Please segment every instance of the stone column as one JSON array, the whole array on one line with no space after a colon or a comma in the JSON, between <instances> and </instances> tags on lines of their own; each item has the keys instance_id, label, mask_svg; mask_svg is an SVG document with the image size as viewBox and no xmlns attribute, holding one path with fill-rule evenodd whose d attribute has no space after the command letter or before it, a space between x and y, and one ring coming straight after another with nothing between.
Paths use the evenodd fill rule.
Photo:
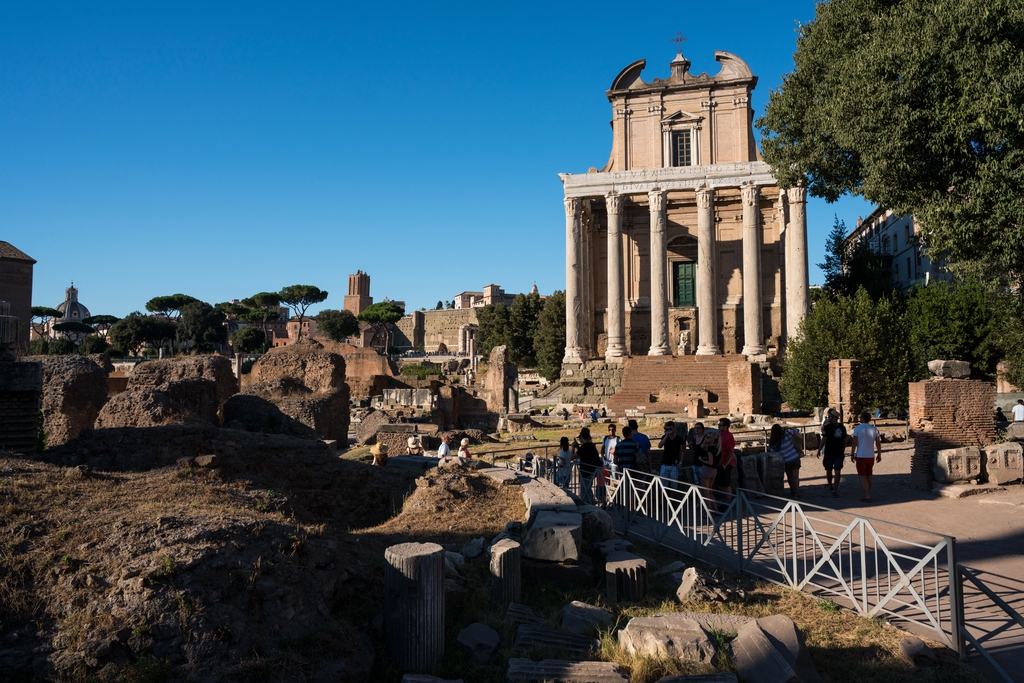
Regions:
<instances>
[{"instance_id":1,"label":"stone column","mask_svg":"<svg viewBox=\"0 0 1024 683\"><path fill-rule=\"evenodd\" d=\"M792 274L787 279L789 286L787 290L787 338L792 339L797 335L800 324L807 314L809 303L808 295L809 283L807 245L806 188L802 186L788 188L789 220L787 231L787 256L790 260L786 264L787 272Z\"/></svg>"},{"instance_id":2,"label":"stone column","mask_svg":"<svg viewBox=\"0 0 1024 683\"><path fill-rule=\"evenodd\" d=\"M399 671L426 672L442 661L444 653L445 627L445 552L442 546L432 543L404 543L387 548L385 552L385 596L384 614L386 651Z\"/></svg>"},{"instance_id":3,"label":"stone column","mask_svg":"<svg viewBox=\"0 0 1024 683\"><path fill-rule=\"evenodd\" d=\"M580 333L582 306L580 287L580 274L581 198L565 197L564 202L566 217L566 347L562 363L574 363L578 364L583 362L580 344Z\"/></svg>"},{"instance_id":4,"label":"stone column","mask_svg":"<svg viewBox=\"0 0 1024 683\"><path fill-rule=\"evenodd\" d=\"M696 299L698 310L698 331L699 343L696 351L696 355L713 355L720 354L720 349L717 343L717 317L715 253L715 235L713 201L713 190L705 185L696 189L698 245L696 288Z\"/></svg>"},{"instance_id":5,"label":"stone column","mask_svg":"<svg viewBox=\"0 0 1024 683\"><path fill-rule=\"evenodd\" d=\"M501 604L518 603L521 596L521 547L519 543L509 539L503 539L491 547L490 570L492 576L491 591L491 597L494 602Z\"/></svg>"},{"instance_id":6,"label":"stone column","mask_svg":"<svg viewBox=\"0 0 1024 683\"><path fill-rule=\"evenodd\" d=\"M606 196L606 209L608 225L607 234L607 307L606 311L607 325L607 344L605 358L608 363L621 363L626 353L624 335L624 310L621 217L622 197L615 192Z\"/></svg>"},{"instance_id":7,"label":"stone column","mask_svg":"<svg viewBox=\"0 0 1024 683\"><path fill-rule=\"evenodd\" d=\"M668 342L667 315L667 280L666 276L667 260L666 231L666 193L659 189L649 192L650 227L651 337L652 342L648 355L667 355L671 353Z\"/></svg>"},{"instance_id":8,"label":"stone column","mask_svg":"<svg viewBox=\"0 0 1024 683\"><path fill-rule=\"evenodd\" d=\"M761 236L759 227L759 210L760 188L753 184L745 184L741 187L743 208L742 261L744 340L743 354L747 356L760 356L766 353L763 342L760 252L761 248Z\"/></svg>"}]
</instances>

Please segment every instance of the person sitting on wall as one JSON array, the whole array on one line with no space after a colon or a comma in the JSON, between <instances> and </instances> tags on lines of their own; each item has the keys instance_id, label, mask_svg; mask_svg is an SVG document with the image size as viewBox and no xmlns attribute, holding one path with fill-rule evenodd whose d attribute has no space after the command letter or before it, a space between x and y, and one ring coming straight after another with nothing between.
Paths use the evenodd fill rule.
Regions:
<instances>
[{"instance_id":1,"label":"person sitting on wall","mask_svg":"<svg viewBox=\"0 0 1024 683\"><path fill-rule=\"evenodd\" d=\"M407 449L409 455L423 455L423 450L419 435L412 435L407 440Z\"/></svg>"},{"instance_id":2,"label":"person sitting on wall","mask_svg":"<svg viewBox=\"0 0 1024 683\"><path fill-rule=\"evenodd\" d=\"M437 456L439 459L451 456L450 445L449 446L450 438L450 434L443 434L441 437L442 442L437 451Z\"/></svg>"},{"instance_id":3,"label":"person sitting on wall","mask_svg":"<svg viewBox=\"0 0 1024 683\"><path fill-rule=\"evenodd\" d=\"M463 438L460 443L460 446L457 454L459 458L471 459L472 457L469 451L468 447L470 443L469 438Z\"/></svg>"}]
</instances>

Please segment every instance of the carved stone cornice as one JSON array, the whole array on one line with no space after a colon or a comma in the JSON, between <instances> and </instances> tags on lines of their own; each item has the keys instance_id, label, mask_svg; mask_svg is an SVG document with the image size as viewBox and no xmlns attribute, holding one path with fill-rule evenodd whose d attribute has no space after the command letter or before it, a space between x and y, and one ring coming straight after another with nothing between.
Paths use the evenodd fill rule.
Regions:
<instances>
[{"instance_id":1,"label":"carved stone cornice","mask_svg":"<svg viewBox=\"0 0 1024 683\"><path fill-rule=\"evenodd\" d=\"M567 196L586 197L602 197L613 191L623 195L644 194L655 188L667 191L694 190L703 184L713 189L738 187L745 182L751 182L761 186L777 186L777 182L771 173L771 169L764 161L736 162L684 167L670 167L607 172L568 174L559 174Z\"/></svg>"},{"instance_id":2,"label":"carved stone cornice","mask_svg":"<svg viewBox=\"0 0 1024 683\"><path fill-rule=\"evenodd\" d=\"M623 197L617 193L610 193L605 197L606 207L606 214L620 214L622 205Z\"/></svg>"}]
</instances>

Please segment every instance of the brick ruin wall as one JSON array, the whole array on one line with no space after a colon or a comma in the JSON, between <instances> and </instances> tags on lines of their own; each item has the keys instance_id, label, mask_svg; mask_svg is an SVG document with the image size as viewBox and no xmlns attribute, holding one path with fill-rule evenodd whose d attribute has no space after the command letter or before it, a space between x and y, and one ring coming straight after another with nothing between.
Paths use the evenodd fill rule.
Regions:
<instances>
[{"instance_id":1,"label":"brick ruin wall","mask_svg":"<svg viewBox=\"0 0 1024 683\"><path fill-rule=\"evenodd\" d=\"M423 325L421 330L416 330L415 320L420 317L412 314L405 316L394 325L394 336L393 345L400 349L414 349L413 339L422 338L425 350L429 352L437 350L440 343L444 343L449 351L458 351L460 328L465 325L478 323L476 309L448 309L446 310L431 310L419 312L422 316Z\"/></svg>"},{"instance_id":2,"label":"brick ruin wall","mask_svg":"<svg viewBox=\"0 0 1024 683\"><path fill-rule=\"evenodd\" d=\"M0 451L11 451L21 453L34 453L39 423L43 380L42 367L40 363L28 362L0 362Z\"/></svg>"},{"instance_id":3,"label":"brick ruin wall","mask_svg":"<svg viewBox=\"0 0 1024 683\"><path fill-rule=\"evenodd\" d=\"M909 437L915 441L911 464L911 481L916 486L930 488L932 481L932 467L936 450L966 446L986 447L992 443L996 435L992 414L995 397L994 384L976 380L937 378L909 384Z\"/></svg>"},{"instance_id":4,"label":"brick ruin wall","mask_svg":"<svg viewBox=\"0 0 1024 683\"><path fill-rule=\"evenodd\" d=\"M860 408L859 396L860 384L860 361L848 359L835 359L829 361L828 378L828 395L829 407L838 410L840 414L840 420L845 423L855 423L859 420L858 415Z\"/></svg>"}]
</instances>

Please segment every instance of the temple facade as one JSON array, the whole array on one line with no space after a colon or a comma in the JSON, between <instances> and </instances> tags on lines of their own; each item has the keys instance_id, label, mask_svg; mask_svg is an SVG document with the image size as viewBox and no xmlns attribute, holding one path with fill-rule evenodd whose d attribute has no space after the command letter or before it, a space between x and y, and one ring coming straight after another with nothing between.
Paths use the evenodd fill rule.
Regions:
<instances>
[{"instance_id":1,"label":"temple facade","mask_svg":"<svg viewBox=\"0 0 1024 683\"><path fill-rule=\"evenodd\" d=\"M680 53L671 61L669 78L643 81L644 59L629 65L615 78L607 94L612 110L613 147L606 166L580 174L561 174L566 220L566 282L567 334L564 364L578 364L597 359L619 364L626 356L739 355L756 362L781 349L808 311L808 281L805 188L781 189L760 156L754 140L751 94L758 81L744 61L728 52L714 53L722 69L714 76L690 74L690 62Z\"/></svg>"}]
</instances>

